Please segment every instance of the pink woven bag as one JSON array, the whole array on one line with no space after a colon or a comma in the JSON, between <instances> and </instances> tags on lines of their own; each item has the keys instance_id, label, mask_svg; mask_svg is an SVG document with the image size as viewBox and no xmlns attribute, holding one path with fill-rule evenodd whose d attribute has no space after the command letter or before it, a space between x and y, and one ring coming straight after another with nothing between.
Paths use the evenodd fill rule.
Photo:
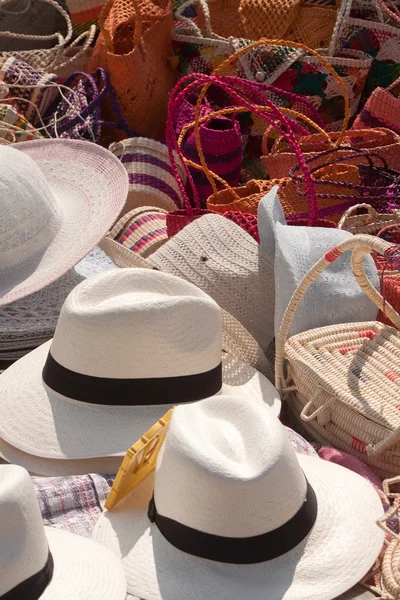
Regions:
<instances>
[{"instance_id":1,"label":"pink woven bag","mask_svg":"<svg viewBox=\"0 0 400 600\"><path fill-rule=\"evenodd\" d=\"M400 135L400 98L394 94L399 89L400 79L399 77L386 89L378 87L374 90L354 122L352 129L357 130L376 127L386 127Z\"/></svg>"}]
</instances>

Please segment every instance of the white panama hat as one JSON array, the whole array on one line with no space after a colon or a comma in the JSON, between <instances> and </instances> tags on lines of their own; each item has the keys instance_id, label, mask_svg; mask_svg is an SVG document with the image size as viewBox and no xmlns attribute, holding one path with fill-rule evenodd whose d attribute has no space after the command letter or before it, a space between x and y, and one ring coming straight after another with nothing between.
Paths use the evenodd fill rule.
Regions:
<instances>
[{"instance_id":1,"label":"white panama hat","mask_svg":"<svg viewBox=\"0 0 400 600\"><path fill-rule=\"evenodd\" d=\"M179 407L173 412L165 440L158 457L155 473L144 480L113 510L102 514L95 527L92 538L104 545L123 561L129 593L144 600L214 600L218 598L234 600L330 600L355 585L370 569L382 548L384 534L375 521L384 514L380 499L373 487L360 476L340 466L313 457L296 455L282 425L269 408L259 403L241 402L238 398L223 396L219 398Z\"/></svg>"},{"instance_id":2,"label":"white panama hat","mask_svg":"<svg viewBox=\"0 0 400 600\"><path fill-rule=\"evenodd\" d=\"M78 285L68 296L61 311L54 338L20 359L0 375L0 437L12 446L34 456L55 459L79 459L120 456L174 405L199 400L222 393L231 393L249 401L267 402L278 415L281 405L279 393L266 377L236 356L222 352L222 312L216 303L196 286L171 275L146 269L119 269L94 276Z\"/></svg>"},{"instance_id":3,"label":"white panama hat","mask_svg":"<svg viewBox=\"0 0 400 600\"><path fill-rule=\"evenodd\" d=\"M0 466L0 529L1 533L0 556L0 597L9 600L125 600L126 592L126 581L120 561L102 546L79 536L44 527L38 502L33 484L27 471L21 467L12 465Z\"/></svg>"},{"instance_id":4,"label":"white panama hat","mask_svg":"<svg viewBox=\"0 0 400 600\"><path fill-rule=\"evenodd\" d=\"M0 250L0 307L31 294L47 286L67 272L94 248L104 236L117 218L125 203L128 191L128 176L122 164L107 150L90 142L53 139L17 143L16 147L0 146L0 185L1 189Z\"/></svg>"}]
</instances>

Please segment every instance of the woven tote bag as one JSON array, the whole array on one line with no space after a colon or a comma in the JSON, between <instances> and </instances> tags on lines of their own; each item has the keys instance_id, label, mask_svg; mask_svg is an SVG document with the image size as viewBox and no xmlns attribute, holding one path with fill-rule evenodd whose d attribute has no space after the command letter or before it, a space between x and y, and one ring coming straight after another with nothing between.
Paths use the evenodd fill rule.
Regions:
<instances>
[{"instance_id":1,"label":"woven tote bag","mask_svg":"<svg viewBox=\"0 0 400 600\"><path fill-rule=\"evenodd\" d=\"M373 20L351 17L355 3L354 0L343 0L341 7L338 11L338 16L331 42L330 51L332 53L345 49L350 49L364 52L371 56L373 60L363 94L363 103L368 99L374 90L378 87L386 88L400 76L400 28L399 17L390 20L391 25L386 22L385 15L388 9L382 10L383 3L373 0L369 3L373 8L374 15ZM389 13L394 14L390 9Z\"/></svg>"},{"instance_id":2,"label":"woven tote bag","mask_svg":"<svg viewBox=\"0 0 400 600\"><path fill-rule=\"evenodd\" d=\"M383 255L393 264L400 263L399 247L372 236L358 235L342 241L322 256L303 278L289 302L282 320L276 344L276 386L289 405L293 418L307 434L316 441L327 444L357 456L383 478L398 475L400 468L400 421L398 409L400 402L400 332L394 328L375 321L332 325L302 332L287 339L293 317L304 295L327 267L348 251L352 251L351 258L352 271L360 287L379 309L383 309L396 327L400 327L400 315L382 297L369 282L364 270L363 258L373 252Z\"/></svg>"},{"instance_id":3,"label":"woven tote bag","mask_svg":"<svg viewBox=\"0 0 400 600\"><path fill-rule=\"evenodd\" d=\"M352 129L356 130L371 127L385 127L399 134L400 134L400 98L394 93L400 82L400 78L398 78L386 89L378 87L374 90L361 110L354 123Z\"/></svg>"},{"instance_id":4,"label":"woven tote bag","mask_svg":"<svg viewBox=\"0 0 400 600\"><path fill-rule=\"evenodd\" d=\"M372 152L383 158L391 169L400 170L400 136L386 128L373 128L346 132L343 144L349 148ZM286 142L277 142L269 151L268 146L268 131L264 137L262 146L263 154L261 160L270 177L275 179L285 177L296 164L297 159ZM329 148L326 138L320 134L314 134L298 138L300 147L306 160L321 154L320 158L313 163L314 166L322 166L326 158L323 152ZM355 155L354 158L346 158L343 162L354 165L365 164L365 158ZM349 154L347 150L344 148L337 151L337 157L344 157ZM339 136L336 132L329 136L334 145L337 141Z\"/></svg>"},{"instance_id":5,"label":"woven tote bag","mask_svg":"<svg viewBox=\"0 0 400 600\"><path fill-rule=\"evenodd\" d=\"M242 34L237 29L232 36L217 35L211 28L210 9L214 4L209 4L204 0L188 0L175 11L175 26L172 36L173 51L176 59L178 72L180 76L198 72L206 74L210 74L229 57L252 43L249 39L238 37ZM246 79L268 83L272 83L297 58L301 55L301 50L294 48L279 46L271 46L269 47L257 48L240 56L224 74L236 74ZM202 20L201 29L194 20L182 15L186 9L198 7L199 16Z\"/></svg>"},{"instance_id":6,"label":"woven tote bag","mask_svg":"<svg viewBox=\"0 0 400 600\"><path fill-rule=\"evenodd\" d=\"M173 26L173 18L170 0L107 0L99 18L100 33L90 63L90 70L94 71L99 66L105 68L108 72L123 114L131 128L146 137L157 139L163 138L167 113L168 94L174 86L177 77L176 72L171 63L172 52L171 37Z\"/></svg>"}]
</instances>

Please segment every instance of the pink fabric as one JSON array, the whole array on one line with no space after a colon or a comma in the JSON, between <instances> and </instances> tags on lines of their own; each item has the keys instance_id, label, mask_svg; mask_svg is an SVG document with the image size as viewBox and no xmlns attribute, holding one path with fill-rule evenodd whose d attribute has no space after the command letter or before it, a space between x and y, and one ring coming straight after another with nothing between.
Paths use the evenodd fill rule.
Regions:
<instances>
[{"instance_id":1,"label":"pink fabric","mask_svg":"<svg viewBox=\"0 0 400 600\"><path fill-rule=\"evenodd\" d=\"M382 481L374 472L359 459L345 452L326 446L316 447L319 456L324 460L338 464L360 475L366 479L377 489L381 491L383 490Z\"/></svg>"}]
</instances>

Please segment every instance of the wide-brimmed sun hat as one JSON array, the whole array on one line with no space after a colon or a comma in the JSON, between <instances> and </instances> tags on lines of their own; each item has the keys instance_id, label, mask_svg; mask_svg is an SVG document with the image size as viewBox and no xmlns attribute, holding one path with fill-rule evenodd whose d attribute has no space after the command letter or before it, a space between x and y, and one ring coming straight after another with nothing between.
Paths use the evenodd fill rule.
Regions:
<instances>
[{"instance_id":1,"label":"wide-brimmed sun hat","mask_svg":"<svg viewBox=\"0 0 400 600\"><path fill-rule=\"evenodd\" d=\"M62 140L41 140L19 143L15 147L0 146L1 219L0 224L0 306L5 305L42 289L66 273L94 248L112 226L125 203L128 191L128 177L122 164L107 150L90 142Z\"/></svg>"},{"instance_id":2,"label":"wide-brimmed sun hat","mask_svg":"<svg viewBox=\"0 0 400 600\"><path fill-rule=\"evenodd\" d=\"M220 306L238 320L249 332L265 352L274 337L274 312L275 298L274 275L274 257L257 243L248 233L235 223L218 214L207 214L195 220L170 239L146 259L129 252L114 240L105 237L101 243L101 247L119 267L132 266L142 268L147 267L170 273L194 284L211 296Z\"/></svg>"},{"instance_id":3,"label":"wide-brimmed sun hat","mask_svg":"<svg viewBox=\"0 0 400 600\"><path fill-rule=\"evenodd\" d=\"M44 527L38 502L32 480L26 470L17 465L0 466L0 529L1 533L0 556L0 597L6 600L26 600L30 599L55 600L124 600L126 595L126 581L120 561L102 546L80 536Z\"/></svg>"},{"instance_id":4,"label":"wide-brimmed sun hat","mask_svg":"<svg viewBox=\"0 0 400 600\"><path fill-rule=\"evenodd\" d=\"M281 403L278 392L265 376L241 360L241 346L235 356L222 351L222 310L209 296L192 284L171 275L146 269L119 269L94 276L78 285L69 295L63 306L53 339L28 354L8 368L0 377L0 436L9 444L26 453L44 458L61 459L79 459L120 456L174 405L196 401L223 393L232 393L247 401L267 402L278 415Z\"/></svg>"},{"instance_id":5,"label":"wide-brimmed sun hat","mask_svg":"<svg viewBox=\"0 0 400 600\"><path fill-rule=\"evenodd\" d=\"M331 600L357 583L369 571L381 549L385 536L375 522L384 514L380 499L373 487L360 476L344 468L313 457L296 455L282 425L267 406L256 402L244 402L237 398L221 396L215 399L178 407L173 412L165 440L159 454L155 474L144 479L114 510L103 513L95 527L93 538L107 547L123 562L129 593L144 600L213 600L220 597L238 600Z\"/></svg>"}]
</instances>

